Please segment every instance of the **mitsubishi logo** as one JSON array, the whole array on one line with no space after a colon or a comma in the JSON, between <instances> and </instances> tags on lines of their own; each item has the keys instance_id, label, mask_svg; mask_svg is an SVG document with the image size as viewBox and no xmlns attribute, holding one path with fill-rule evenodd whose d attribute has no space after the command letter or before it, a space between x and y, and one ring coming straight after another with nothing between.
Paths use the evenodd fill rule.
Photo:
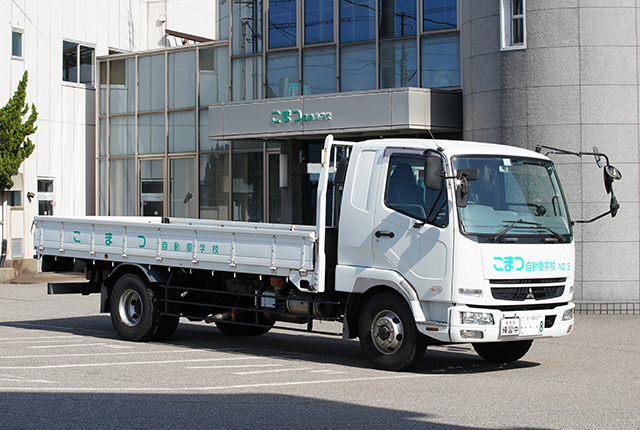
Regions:
<instances>
[{"instance_id":1,"label":"mitsubishi logo","mask_svg":"<svg viewBox=\"0 0 640 430\"><path fill-rule=\"evenodd\" d=\"M530 287L527 295L525 299L535 299L535 296L531 287Z\"/></svg>"}]
</instances>

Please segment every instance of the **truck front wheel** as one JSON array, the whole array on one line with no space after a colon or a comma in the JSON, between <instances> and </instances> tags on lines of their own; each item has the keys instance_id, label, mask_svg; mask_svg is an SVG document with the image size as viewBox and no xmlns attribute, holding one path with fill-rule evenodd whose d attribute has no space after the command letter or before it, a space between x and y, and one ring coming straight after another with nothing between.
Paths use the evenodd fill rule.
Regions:
<instances>
[{"instance_id":1,"label":"truck front wheel","mask_svg":"<svg viewBox=\"0 0 640 430\"><path fill-rule=\"evenodd\" d=\"M474 349L480 357L489 362L500 363L506 363L516 361L523 357L531 347L533 340L524 340L520 341L503 342L489 343L476 343L472 344Z\"/></svg>"},{"instance_id":2,"label":"truck front wheel","mask_svg":"<svg viewBox=\"0 0 640 430\"><path fill-rule=\"evenodd\" d=\"M362 310L359 326L359 335L360 343L365 355L372 365L379 369L400 371L409 369L416 365L422 359L428 343L426 338L417 330L411 310L405 300L396 294L392 293L380 293L370 298L365 304Z\"/></svg>"},{"instance_id":3,"label":"truck front wheel","mask_svg":"<svg viewBox=\"0 0 640 430\"><path fill-rule=\"evenodd\" d=\"M110 301L110 312L113 326L122 339L130 341L149 341L158 329L159 313L157 306L157 301L155 293L149 285L134 274L126 274L119 279L114 286Z\"/></svg>"}]
</instances>

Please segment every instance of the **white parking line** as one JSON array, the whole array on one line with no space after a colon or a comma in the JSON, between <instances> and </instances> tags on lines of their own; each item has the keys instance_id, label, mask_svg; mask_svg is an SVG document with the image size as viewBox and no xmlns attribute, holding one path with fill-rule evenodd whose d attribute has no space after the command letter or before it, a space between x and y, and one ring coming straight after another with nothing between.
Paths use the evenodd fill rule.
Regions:
<instances>
[{"instance_id":1,"label":"white parking line","mask_svg":"<svg viewBox=\"0 0 640 430\"><path fill-rule=\"evenodd\" d=\"M175 360L157 361L125 362L101 363L91 363L69 364L52 365L32 366L0 366L0 369L5 370L25 370L46 369L69 368L97 367L118 366L146 365L163 364L173 364L195 362L211 362L233 360L244 360L255 359L255 357L237 357L222 358L200 359Z\"/></svg>"},{"instance_id":2,"label":"white parking line","mask_svg":"<svg viewBox=\"0 0 640 430\"><path fill-rule=\"evenodd\" d=\"M431 377L433 375L425 374L395 374L388 376L379 376L355 378L337 378L324 380L283 382L252 384L233 385L223 386L183 387L121 387L108 388L104 387L47 387L47 390L54 392L92 392L101 393L112 392L116 393L127 392L133 392L146 393L151 389L155 392L175 393L190 392L222 391L227 390L262 388L270 388L290 386L315 385L338 383L363 382L409 378ZM2 391L31 391L42 390L42 388L12 387L3 387Z\"/></svg>"},{"instance_id":3,"label":"white parking line","mask_svg":"<svg viewBox=\"0 0 640 430\"><path fill-rule=\"evenodd\" d=\"M24 341L22 342L29 340L45 340L59 338L72 338L75 336L69 335L62 335L60 336L50 336L26 337L4 338L0 338L0 342L7 341Z\"/></svg>"},{"instance_id":4,"label":"white parking line","mask_svg":"<svg viewBox=\"0 0 640 430\"><path fill-rule=\"evenodd\" d=\"M4 341L0 342L0 344L14 345L28 343L53 343L60 342L60 339L75 339L78 337L72 336L60 336L55 340L51 340L49 339L53 339L48 337L41 340L29 339L28 340L18 339L10 341Z\"/></svg>"},{"instance_id":5,"label":"white parking line","mask_svg":"<svg viewBox=\"0 0 640 430\"><path fill-rule=\"evenodd\" d=\"M185 367L185 369L214 369L237 368L248 368L269 367L280 367L284 365L280 364L265 364L261 365L257 364L256 365L250 364L248 365L231 365L209 366L199 366Z\"/></svg>"},{"instance_id":6,"label":"white parking line","mask_svg":"<svg viewBox=\"0 0 640 430\"><path fill-rule=\"evenodd\" d=\"M9 375L4 375L0 374L0 381L18 382L35 383L43 383L56 384L59 382L44 380L39 380L31 379Z\"/></svg>"},{"instance_id":7,"label":"white parking line","mask_svg":"<svg viewBox=\"0 0 640 430\"><path fill-rule=\"evenodd\" d=\"M312 368L286 368L288 369L266 370L262 371L238 372L234 372L234 375L240 375L238 376L247 375L263 374L268 373L289 372L293 372L297 371L308 370Z\"/></svg>"},{"instance_id":8,"label":"white parking line","mask_svg":"<svg viewBox=\"0 0 640 430\"><path fill-rule=\"evenodd\" d=\"M105 343L95 343L91 344L75 343L77 344L55 345L46 345L30 346L27 348L32 349L41 349L62 348L82 347L97 346L104 346L107 344Z\"/></svg>"},{"instance_id":9,"label":"white parking line","mask_svg":"<svg viewBox=\"0 0 640 430\"><path fill-rule=\"evenodd\" d=\"M60 354L29 355L11 356L0 356L0 359L38 359L43 358L76 357L110 356L123 355L133 355L142 354L146 355L155 354L163 354L178 353L183 354L189 352L189 353L202 352L213 352L213 351L197 349L178 349L174 350L141 351L116 352L102 353L82 353ZM237 349L227 349L215 350L215 352L233 352L242 350L246 348L239 348Z\"/></svg>"}]
</instances>

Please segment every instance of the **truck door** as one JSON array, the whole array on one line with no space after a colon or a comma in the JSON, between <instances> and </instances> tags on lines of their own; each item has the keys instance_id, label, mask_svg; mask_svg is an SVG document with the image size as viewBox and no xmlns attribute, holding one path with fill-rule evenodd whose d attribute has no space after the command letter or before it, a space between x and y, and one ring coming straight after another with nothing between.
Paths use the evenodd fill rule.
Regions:
<instances>
[{"instance_id":1,"label":"truck door","mask_svg":"<svg viewBox=\"0 0 640 430\"><path fill-rule=\"evenodd\" d=\"M386 175L380 178L378 199L374 219L374 267L397 271L412 285L421 299L435 299L434 294L449 294L451 278L452 244L453 237L450 219L451 208L445 183L441 180L439 190L428 189L425 184L425 167L427 157L441 157L435 153L426 156L420 151L413 154L404 149L384 155L388 158Z\"/></svg>"}]
</instances>

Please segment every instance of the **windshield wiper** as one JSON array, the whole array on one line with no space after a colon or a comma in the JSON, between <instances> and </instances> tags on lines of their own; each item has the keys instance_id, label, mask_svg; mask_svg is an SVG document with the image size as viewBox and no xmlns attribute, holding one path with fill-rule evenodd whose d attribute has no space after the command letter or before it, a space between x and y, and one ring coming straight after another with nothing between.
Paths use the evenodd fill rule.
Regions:
<instances>
[{"instance_id":1,"label":"windshield wiper","mask_svg":"<svg viewBox=\"0 0 640 430\"><path fill-rule=\"evenodd\" d=\"M493 242L500 240L502 243L504 234L505 234L514 227L518 224L523 224L530 227L520 227L518 228L531 229L544 229L550 233L561 242L564 242L566 239L562 235L547 227L539 223L531 222L520 219L515 221L507 221L505 220L501 221L508 224L495 235L489 238L490 241Z\"/></svg>"}]
</instances>

